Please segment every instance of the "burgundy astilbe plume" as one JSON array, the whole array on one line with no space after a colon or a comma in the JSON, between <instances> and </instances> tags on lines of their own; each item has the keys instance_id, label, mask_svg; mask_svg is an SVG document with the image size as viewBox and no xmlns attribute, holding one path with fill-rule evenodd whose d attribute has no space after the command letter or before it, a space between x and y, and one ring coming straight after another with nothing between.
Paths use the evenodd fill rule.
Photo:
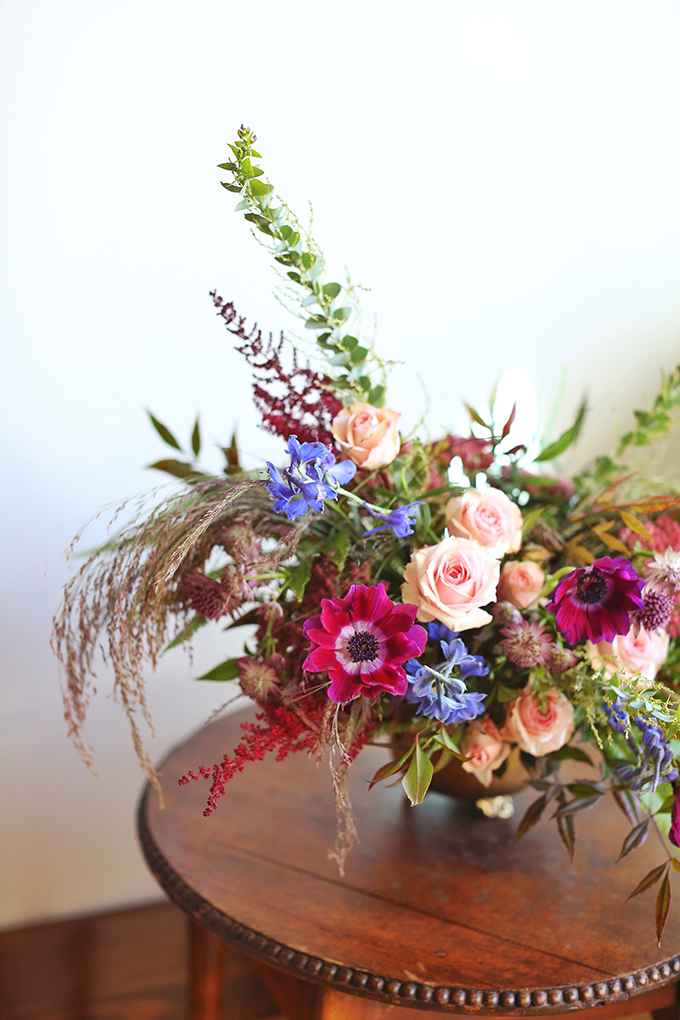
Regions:
<instances>
[{"instance_id":1,"label":"burgundy astilbe plume","mask_svg":"<svg viewBox=\"0 0 680 1020\"><path fill-rule=\"evenodd\" d=\"M287 440L294 434L300 442L319 442L332 446L331 422L343 406L326 387L330 380L310 367L300 363L297 351L281 333L277 343L270 332L266 340L257 325L248 331L245 318L239 315L231 302L226 303L214 290L209 293L229 331L243 342L236 348L254 370L253 392L255 405L262 416L263 429ZM282 354L289 349L289 370L284 367Z\"/></svg>"}]
</instances>

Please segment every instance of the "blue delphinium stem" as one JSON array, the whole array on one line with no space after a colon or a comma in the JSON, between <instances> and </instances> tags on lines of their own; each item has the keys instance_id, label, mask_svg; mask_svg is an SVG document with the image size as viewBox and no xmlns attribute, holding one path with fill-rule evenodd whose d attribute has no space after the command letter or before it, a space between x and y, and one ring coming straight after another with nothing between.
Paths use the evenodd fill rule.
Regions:
<instances>
[{"instance_id":1,"label":"blue delphinium stem","mask_svg":"<svg viewBox=\"0 0 680 1020\"><path fill-rule=\"evenodd\" d=\"M446 725L472 720L483 712L486 694L468 691L465 680L471 676L480 676L488 674L489 670L481 656L470 655L462 640L453 637L450 641L441 640L440 644L445 660L434 668L412 659L405 664L409 685L405 699L418 708L419 714L437 719ZM458 675L452 676L455 669Z\"/></svg>"}]
</instances>

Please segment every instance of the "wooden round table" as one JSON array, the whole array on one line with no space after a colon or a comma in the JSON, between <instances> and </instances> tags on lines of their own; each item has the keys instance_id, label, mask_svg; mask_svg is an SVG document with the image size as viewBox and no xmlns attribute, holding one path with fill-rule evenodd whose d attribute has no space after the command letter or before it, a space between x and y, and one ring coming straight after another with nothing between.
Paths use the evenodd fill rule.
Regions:
<instances>
[{"instance_id":1,"label":"wooden round table","mask_svg":"<svg viewBox=\"0 0 680 1020\"><path fill-rule=\"evenodd\" d=\"M515 843L517 823L536 791L520 793L514 819L487 819L451 798L432 792L418 808L407 807L401 787L368 789L367 780L387 757L384 749L366 748L353 765L350 787L361 841L348 856L345 878L327 855L335 840L335 814L328 767L299 754L249 765L231 781L216 814L202 817L209 784L202 780L180 788L176 780L190 769L218 761L240 741L239 723L250 713L233 715L200 730L168 756L161 769L166 805L161 811L152 790L146 788L139 807L139 836L148 865L168 895L194 919L192 951L192 1019L217 1017L220 948L226 941L253 955L283 1012L293 1020L424 1019L422 1011L503 1015L561 1014L597 1006L600 1019L650 1010L664 1020L677 1017L676 994L680 968L680 912L672 908L661 950L654 935L654 891L626 900L641 877L663 859L654 838L614 865L629 826L609 797L596 809L578 816L576 858L571 865L552 822L543 822Z\"/></svg>"}]
</instances>

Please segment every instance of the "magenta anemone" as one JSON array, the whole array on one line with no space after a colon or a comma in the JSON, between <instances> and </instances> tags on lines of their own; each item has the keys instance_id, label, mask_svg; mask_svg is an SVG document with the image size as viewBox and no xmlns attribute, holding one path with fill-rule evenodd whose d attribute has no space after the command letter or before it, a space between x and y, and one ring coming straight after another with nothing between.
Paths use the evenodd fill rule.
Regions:
<instances>
[{"instance_id":1,"label":"magenta anemone","mask_svg":"<svg viewBox=\"0 0 680 1020\"><path fill-rule=\"evenodd\" d=\"M644 583L627 559L607 556L596 560L589 567L576 569L561 580L554 591L547 608L555 613L557 628L571 645L586 638L595 644L603 640L610 642L618 635L627 633L630 628L630 614L644 605L640 594Z\"/></svg>"},{"instance_id":2,"label":"magenta anemone","mask_svg":"<svg viewBox=\"0 0 680 1020\"><path fill-rule=\"evenodd\" d=\"M427 641L427 630L413 623L418 607L411 605L396 605L389 599L383 584L373 587L361 584L352 586L344 598L322 599L320 615L309 619L303 625L304 634L312 643L312 648L303 665L308 672L327 671L331 681L328 693L329 699L344 705L361 694L372 699L383 692L401 696L406 692L408 681L402 664L408 659L421 654Z\"/></svg>"}]
</instances>

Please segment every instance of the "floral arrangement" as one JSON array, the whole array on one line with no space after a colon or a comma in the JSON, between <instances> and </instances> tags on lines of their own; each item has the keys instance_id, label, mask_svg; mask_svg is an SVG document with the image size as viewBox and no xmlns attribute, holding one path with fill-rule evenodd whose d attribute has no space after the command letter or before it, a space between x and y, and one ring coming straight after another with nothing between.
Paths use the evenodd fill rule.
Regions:
<instances>
[{"instance_id":1,"label":"floral arrangement","mask_svg":"<svg viewBox=\"0 0 680 1020\"><path fill-rule=\"evenodd\" d=\"M231 777L271 752L279 761L294 751L329 757L340 822L335 855L341 865L355 835L347 790L347 769L367 742L393 747L393 757L372 779L400 781L412 805L423 801L434 773L454 761L479 781L480 797L518 754L538 795L519 825L520 836L549 812L570 855L574 854L577 815L610 793L633 825L620 856L640 846L652 825L658 830L667 854L630 895L657 885L656 922L660 940L670 904L669 869L680 870L680 653L680 489L640 477L625 465L631 449L664 438L680 400L680 367L665 379L651 411L640 411L612 456L599 458L570 481L546 469L577 439L585 412L582 406L572 427L529 461L526 447L513 441L514 410L505 421L470 408L470 435L401 436L400 413L385 406L389 364L351 331L359 315L355 287L327 280L323 254L263 175L251 130L242 127L223 168L231 177L223 186L240 197L237 206L275 261L285 284L284 299L302 320L301 337L266 337L213 291L213 306L253 371L254 400L265 430L281 438L281 460L264 471L243 470L235 437L224 447L225 471L216 477L200 468L201 437L198 419L187 452L167 427L151 415L152 425L175 454L152 465L180 480L171 493L141 502L129 523L86 561L68 586L54 626L53 645L65 669L65 708L71 736L89 763L82 733L99 647L114 668L114 690L130 720L136 750L154 785L159 783L142 744L139 718L147 715L142 668L213 620L227 629L251 626L242 654L217 665L203 680L232 681L257 704L256 721L243 724L243 739L216 763L199 763L180 783L204 779L210 784L205 815L215 811ZM562 779L559 767L568 759L591 766L587 780Z\"/></svg>"}]
</instances>

